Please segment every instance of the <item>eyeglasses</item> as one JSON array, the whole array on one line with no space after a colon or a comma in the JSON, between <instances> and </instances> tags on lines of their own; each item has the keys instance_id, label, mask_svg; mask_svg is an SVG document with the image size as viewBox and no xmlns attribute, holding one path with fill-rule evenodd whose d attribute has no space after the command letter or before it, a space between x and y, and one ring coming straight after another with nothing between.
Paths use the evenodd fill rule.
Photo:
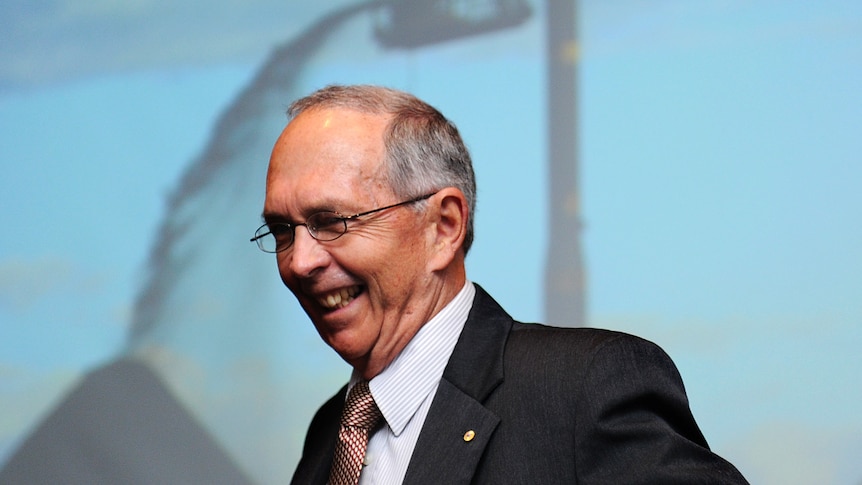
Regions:
<instances>
[{"instance_id":1,"label":"eyeglasses","mask_svg":"<svg viewBox=\"0 0 862 485\"><path fill-rule=\"evenodd\" d=\"M434 192L402 202L360 213L348 216L343 216L337 212L329 211L315 213L308 217L304 223L277 222L266 223L259 227L250 241L255 242L262 251L269 253L275 253L285 251L291 247L295 239L295 231L298 226L305 226L311 236L317 241L331 241L339 238L347 232L347 222L371 214L425 200L436 194Z\"/></svg>"}]
</instances>

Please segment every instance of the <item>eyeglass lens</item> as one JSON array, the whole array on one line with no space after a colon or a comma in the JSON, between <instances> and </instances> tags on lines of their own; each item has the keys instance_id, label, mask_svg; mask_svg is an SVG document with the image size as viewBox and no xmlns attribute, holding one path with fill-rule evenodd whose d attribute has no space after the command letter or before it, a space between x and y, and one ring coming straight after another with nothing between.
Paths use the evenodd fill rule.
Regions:
<instances>
[{"instance_id":1,"label":"eyeglass lens","mask_svg":"<svg viewBox=\"0 0 862 485\"><path fill-rule=\"evenodd\" d=\"M311 236L319 241L332 241L343 235L347 229L345 218L333 212L320 212L312 215L303 223L296 224L286 223L274 223L262 225L256 232L255 239L261 250L268 252L276 252L285 250L293 244L295 236L296 227L305 226Z\"/></svg>"}]
</instances>

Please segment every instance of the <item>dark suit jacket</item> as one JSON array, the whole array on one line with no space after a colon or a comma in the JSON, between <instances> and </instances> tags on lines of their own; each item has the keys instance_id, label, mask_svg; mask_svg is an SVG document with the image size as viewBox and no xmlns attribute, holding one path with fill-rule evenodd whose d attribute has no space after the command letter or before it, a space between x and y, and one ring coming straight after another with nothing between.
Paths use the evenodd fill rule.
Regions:
<instances>
[{"instance_id":1,"label":"dark suit jacket","mask_svg":"<svg viewBox=\"0 0 862 485\"><path fill-rule=\"evenodd\" d=\"M558 328L516 322L479 286L468 320L445 370L406 473L404 484L510 484L747 483L732 465L711 452L690 411L681 379L671 359L656 345L631 335L588 328ZM344 402L344 388L318 411L310 426L302 457L291 483L298 484L326 484ZM476 437L467 441L464 434L472 429Z\"/></svg>"}]
</instances>

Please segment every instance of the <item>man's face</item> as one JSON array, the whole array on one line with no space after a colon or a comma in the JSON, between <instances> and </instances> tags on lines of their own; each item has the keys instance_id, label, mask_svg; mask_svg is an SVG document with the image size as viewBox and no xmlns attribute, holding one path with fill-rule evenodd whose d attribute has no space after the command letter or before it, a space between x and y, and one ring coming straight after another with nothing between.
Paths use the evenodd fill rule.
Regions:
<instances>
[{"instance_id":1,"label":"man's face","mask_svg":"<svg viewBox=\"0 0 862 485\"><path fill-rule=\"evenodd\" d=\"M426 263L431 244L431 230L424 213L411 210L409 206L390 209L348 222L347 233L333 241L320 242L312 238L305 227L297 227L293 244L288 250L276 254L282 281L295 295L324 340L355 368L375 375L394 358L435 310L429 286L432 282ZM383 131L389 118L341 109L318 109L302 113L290 123L276 143L270 162L264 213L268 222L285 221L301 223L316 212L329 211L350 215L399 202L385 180L382 162L384 158Z\"/></svg>"}]
</instances>

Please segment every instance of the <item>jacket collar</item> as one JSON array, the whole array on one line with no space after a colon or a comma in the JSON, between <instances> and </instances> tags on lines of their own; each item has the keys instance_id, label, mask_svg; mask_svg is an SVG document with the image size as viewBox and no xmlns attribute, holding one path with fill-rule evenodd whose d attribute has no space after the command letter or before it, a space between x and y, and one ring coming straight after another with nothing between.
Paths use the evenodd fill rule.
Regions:
<instances>
[{"instance_id":1,"label":"jacket collar","mask_svg":"<svg viewBox=\"0 0 862 485\"><path fill-rule=\"evenodd\" d=\"M463 331L448 363L415 448L403 483L431 484L442 483L452 484L470 483L485 449L500 420L498 416L484 407L483 402L503 380L503 355L508 336L514 321L482 288L476 285L476 296Z\"/></svg>"},{"instance_id":2,"label":"jacket collar","mask_svg":"<svg viewBox=\"0 0 862 485\"><path fill-rule=\"evenodd\" d=\"M513 320L497 302L479 285L475 285L476 289L473 305L461 335L442 377L467 395L480 402L484 401L487 397L503 380L503 360L504 350Z\"/></svg>"}]
</instances>

